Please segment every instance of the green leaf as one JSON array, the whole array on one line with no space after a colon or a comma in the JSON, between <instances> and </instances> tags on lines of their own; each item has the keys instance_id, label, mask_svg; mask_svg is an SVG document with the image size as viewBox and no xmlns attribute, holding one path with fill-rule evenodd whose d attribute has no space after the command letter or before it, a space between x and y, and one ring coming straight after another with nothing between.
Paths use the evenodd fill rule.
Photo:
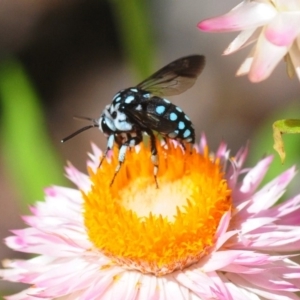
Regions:
<instances>
[{"instance_id":1,"label":"green leaf","mask_svg":"<svg viewBox=\"0 0 300 300\"><path fill-rule=\"evenodd\" d=\"M285 157L286 155L283 142L282 135L286 133L291 134L300 133L300 120L298 119L282 119L284 120L279 120L274 122L273 124L273 128L274 148L278 153L281 159L281 162L284 163Z\"/></svg>"},{"instance_id":2,"label":"green leaf","mask_svg":"<svg viewBox=\"0 0 300 300\"><path fill-rule=\"evenodd\" d=\"M25 72L20 64L15 60L8 60L0 64L0 81L1 127L2 147L6 165L6 171L13 181L18 194L22 195L23 203L23 209L27 204L43 198L43 190L47 185L65 183L63 172L62 163L58 157L48 135L46 128L46 124L38 98Z\"/></svg>"},{"instance_id":3,"label":"green leaf","mask_svg":"<svg viewBox=\"0 0 300 300\"><path fill-rule=\"evenodd\" d=\"M154 45L152 37L152 26L150 22L149 11L145 0L111 0L110 2L115 18L115 20L124 51L126 57L138 72L138 74L141 79L145 78L151 74L153 66L153 53Z\"/></svg>"},{"instance_id":4,"label":"green leaf","mask_svg":"<svg viewBox=\"0 0 300 300\"><path fill-rule=\"evenodd\" d=\"M262 186L269 182L290 167L300 163L300 136L288 135L284 136L285 142L285 149L288 154L285 160L285 164L282 165L281 161L273 147L274 142L272 132L272 125L276 120L284 118L293 119L299 118L300 104L298 99L295 103L273 112L268 118L264 120L260 127L255 131L255 135L250 140L250 149L247 165L254 166L263 156L272 154L275 155L272 163L268 171L261 184ZM297 179L294 179L290 185L284 197L286 199L299 191L299 174L297 174Z\"/></svg>"}]
</instances>

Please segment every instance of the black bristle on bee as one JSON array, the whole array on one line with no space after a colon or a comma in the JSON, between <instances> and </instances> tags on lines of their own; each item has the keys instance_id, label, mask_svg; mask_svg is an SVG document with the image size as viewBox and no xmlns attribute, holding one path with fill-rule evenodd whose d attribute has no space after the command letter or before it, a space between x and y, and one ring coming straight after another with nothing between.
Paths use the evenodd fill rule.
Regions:
<instances>
[{"instance_id":1,"label":"black bristle on bee","mask_svg":"<svg viewBox=\"0 0 300 300\"><path fill-rule=\"evenodd\" d=\"M110 185L112 185L125 159L127 147L134 147L143 141L143 134L149 135L150 139L151 155L151 159L154 166L154 180L158 189L157 175L158 171L158 157L156 145L156 138L154 131L158 132L164 139L172 139L177 140L184 148L184 143L189 143L192 148L195 141L195 131L192 122L182 109L163 97L168 96L177 95L192 87L203 69L205 64L205 57L201 55L191 55L174 61L159 70L136 86L119 91L113 98L112 103L106 106L99 119L95 119L84 117L76 117L79 119L89 120L93 123L82 128L60 141L65 142L80 133L90 128L97 127L102 131L107 138L107 148L100 162L99 167L100 167L109 150L113 148L114 143L118 144L119 150L118 159L119 163L116 169Z\"/></svg>"}]
</instances>

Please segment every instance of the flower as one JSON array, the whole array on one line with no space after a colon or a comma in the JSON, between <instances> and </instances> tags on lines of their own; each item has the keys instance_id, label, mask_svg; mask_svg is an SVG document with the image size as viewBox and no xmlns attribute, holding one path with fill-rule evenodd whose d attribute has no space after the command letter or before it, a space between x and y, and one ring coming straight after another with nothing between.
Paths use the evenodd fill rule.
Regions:
<instances>
[{"instance_id":1,"label":"flower","mask_svg":"<svg viewBox=\"0 0 300 300\"><path fill-rule=\"evenodd\" d=\"M173 142L158 147L159 158L158 189L155 184L149 150L144 144L134 151L128 151L125 162L111 187L110 183L117 163L116 155L111 156L98 168L101 152L95 145L88 164L89 177L70 165L66 169L67 175L78 188L51 187L46 189L46 199L31 208L32 216L23 217L29 227L21 230L13 230L14 236L6 238L6 245L15 250L39 255L27 260L6 260L0 274L5 280L27 283L32 286L20 293L6 298L11 300L56 299L257 299L299 299L294 293L300 290L300 265L292 260L293 252L300 250L300 195L281 203L276 203L295 174L295 168L291 168L257 191L259 185L271 162L271 157L263 158L253 169L242 169L247 153L247 148L243 149L233 158L229 159L229 152L225 144L221 144L216 154L210 154L204 135L193 151L183 151L181 146Z\"/></svg>"},{"instance_id":2,"label":"flower","mask_svg":"<svg viewBox=\"0 0 300 300\"><path fill-rule=\"evenodd\" d=\"M245 0L238 5L229 12L221 16L205 20L199 23L198 26L201 30L218 32L227 31L240 31L242 32L238 35L224 52L225 55L230 54L252 43L257 42L246 59L237 71L237 76L249 73L249 79L253 82L258 82L266 79L271 73L282 58L285 57L289 76L292 77L296 73L300 81L300 0Z\"/></svg>"}]
</instances>

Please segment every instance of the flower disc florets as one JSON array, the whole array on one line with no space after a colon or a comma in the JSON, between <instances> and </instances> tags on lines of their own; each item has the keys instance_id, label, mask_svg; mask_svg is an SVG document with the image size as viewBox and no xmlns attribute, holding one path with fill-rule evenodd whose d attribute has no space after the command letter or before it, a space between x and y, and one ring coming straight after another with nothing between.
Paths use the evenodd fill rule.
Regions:
<instances>
[{"instance_id":1,"label":"flower disc florets","mask_svg":"<svg viewBox=\"0 0 300 300\"><path fill-rule=\"evenodd\" d=\"M184 151L180 146L170 142L166 147L158 146L159 159L158 190L153 177L153 166L150 159L150 151L143 144L138 152L134 151L127 151L126 160L116 178L114 184L110 187L110 182L114 174L118 155L114 155L111 162L106 161L95 173L90 169L92 185L90 191L84 194L84 218L89 238L97 249L112 259L116 263L130 269L136 269L144 273L151 273L160 276L188 266L196 262L212 248L215 242L214 238L220 221L225 212L229 211L231 207L231 192L224 177L219 159L213 161L208 154L208 149L201 154L194 149L191 154L189 150Z\"/></svg>"}]
</instances>

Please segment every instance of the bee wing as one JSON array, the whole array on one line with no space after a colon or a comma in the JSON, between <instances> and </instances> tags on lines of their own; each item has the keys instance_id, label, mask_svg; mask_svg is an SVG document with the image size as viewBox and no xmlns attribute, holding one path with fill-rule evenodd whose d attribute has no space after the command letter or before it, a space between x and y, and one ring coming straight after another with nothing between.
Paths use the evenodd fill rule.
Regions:
<instances>
[{"instance_id":1,"label":"bee wing","mask_svg":"<svg viewBox=\"0 0 300 300\"><path fill-rule=\"evenodd\" d=\"M145 127L152 130L167 134L173 131L177 128L177 124L176 123L171 121L156 114L148 111L126 110L126 115L133 120L138 124L143 127Z\"/></svg>"},{"instance_id":2,"label":"bee wing","mask_svg":"<svg viewBox=\"0 0 300 300\"><path fill-rule=\"evenodd\" d=\"M200 74L204 67L205 63L205 57L201 55L193 55L178 59L172 62L156 72L141 83L137 85L137 88L150 92L152 94L159 96L170 96L179 94L185 91L194 85L197 78Z\"/></svg>"}]
</instances>

